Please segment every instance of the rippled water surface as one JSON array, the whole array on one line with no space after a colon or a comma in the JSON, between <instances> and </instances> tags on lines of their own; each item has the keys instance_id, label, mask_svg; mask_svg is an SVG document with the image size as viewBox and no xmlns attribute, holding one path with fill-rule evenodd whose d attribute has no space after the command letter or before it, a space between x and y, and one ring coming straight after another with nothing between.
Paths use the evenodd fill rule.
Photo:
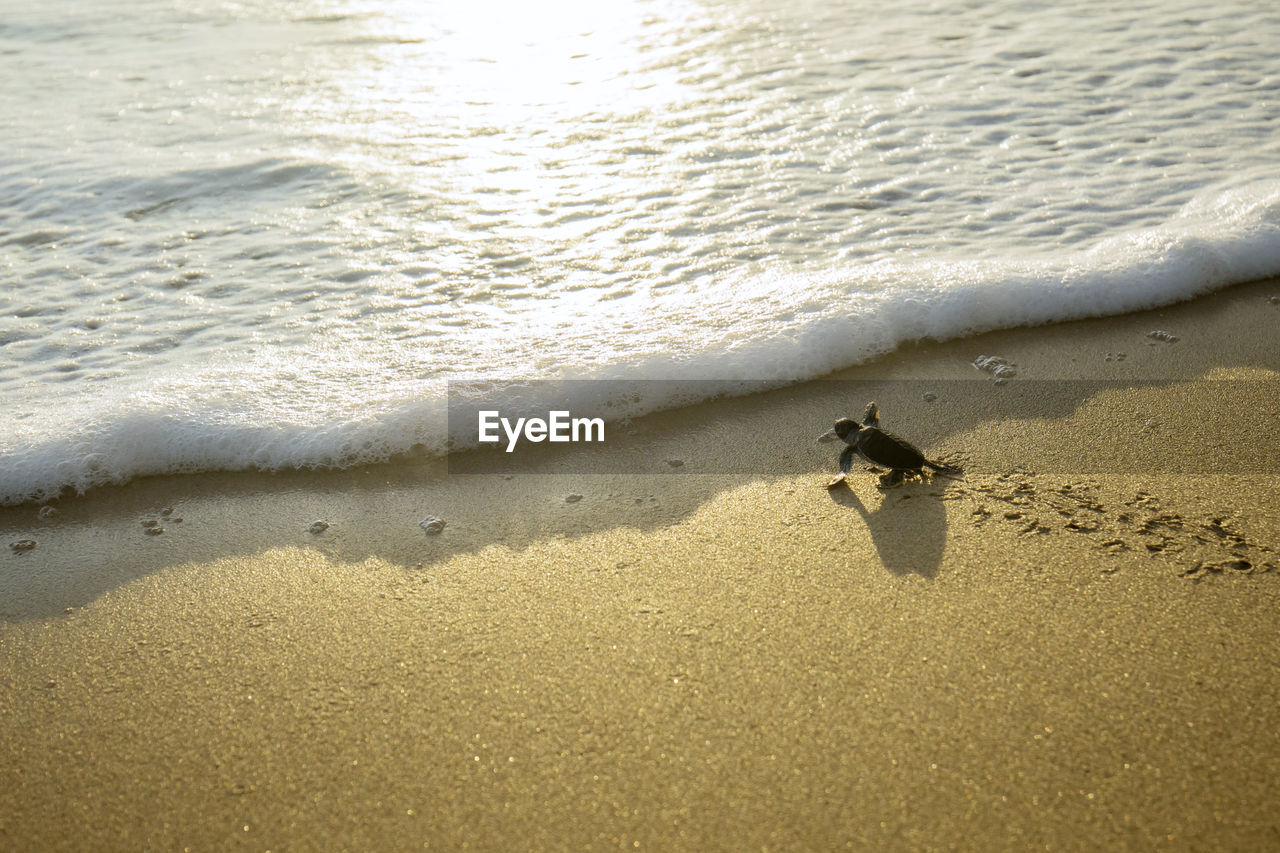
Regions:
<instances>
[{"instance_id":1,"label":"rippled water surface","mask_svg":"<svg viewBox=\"0 0 1280 853\"><path fill-rule=\"evenodd\" d=\"M351 463L438 440L424 411L448 377L727 376L784 380L816 375L911 339L1142 307L1280 269L1279 14L1259 2L1110 4L782 2L778 0L522 3L100 0L34 4L3 0L0 40L7 117L0 134L0 494L4 502L159 470Z\"/></svg>"}]
</instances>

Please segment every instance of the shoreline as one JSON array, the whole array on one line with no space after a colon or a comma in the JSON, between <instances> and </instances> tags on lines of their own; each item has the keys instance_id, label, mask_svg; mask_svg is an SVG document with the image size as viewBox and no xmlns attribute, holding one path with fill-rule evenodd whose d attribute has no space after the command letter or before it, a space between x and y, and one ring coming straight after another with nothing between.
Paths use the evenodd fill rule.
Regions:
<instances>
[{"instance_id":1,"label":"shoreline","mask_svg":"<svg viewBox=\"0 0 1280 853\"><path fill-rule=\"evenodd\" d=\"M342 471L155 477L57 502L57 515L38 520L34 504L0 509L0 542L36 539L27 553L0 552L0 767L0 842L12 849L104 846L559 848L633 845L663 849L998 848L1255 848L1280 842L1280 809L1266 797L1280 777L1280 477L1274 464L1280 433L1279 281L1242 285L1164 309L915 346L816 382L637 418L620 452L654 461L660 473L589 473L551 455L512 475L448 476L442 459ZM886 425L936 453L962 453L970 473L881 491L857 466L847 485L826 491L838 449L813 440L850 407L849 390L878 395ZM1017 363L1018 377L998 387L971 366L984 353ZM976 392L910 400L893 389L948 382ZM1091 390L1078 400L1003 394L1039 384ZM429 516L447 522L437 536L418 527ZM1146 337L1169 328L1176 343Z\"/></svg>"}]
</instances>

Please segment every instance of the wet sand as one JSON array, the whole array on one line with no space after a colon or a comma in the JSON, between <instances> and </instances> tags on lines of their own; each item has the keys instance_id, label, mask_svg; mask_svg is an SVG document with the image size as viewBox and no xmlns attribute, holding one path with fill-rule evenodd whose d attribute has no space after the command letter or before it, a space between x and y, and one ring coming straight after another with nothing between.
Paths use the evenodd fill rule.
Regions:
<instances>
[{"instance_id":1,"label":"wet sand","mask_svg":"<svg viewBox=\"0 0 1280 853\"><path fill-rule=\"evenodd\" d=\"M638 419L607 452L636 460L635 469L548 454L504 475L449 476L440 461L416 460L351 472L154 478L60 502L42 519L34 505L0 510L0 841L3 849L837 849L1275 849L1280 841L1280 467L1280 283L1267 281L1160 311L916 346L824 381ZM882 492L864 469L829 491L839 446L814 441L838 414L856 415L874 397L886 426L967 467L962 479L937 478ZM1002 385L971 365L982 354L1017 365ZM434 536L419 526L430 516L447 522Z\"/></svg>"}]
</instances>

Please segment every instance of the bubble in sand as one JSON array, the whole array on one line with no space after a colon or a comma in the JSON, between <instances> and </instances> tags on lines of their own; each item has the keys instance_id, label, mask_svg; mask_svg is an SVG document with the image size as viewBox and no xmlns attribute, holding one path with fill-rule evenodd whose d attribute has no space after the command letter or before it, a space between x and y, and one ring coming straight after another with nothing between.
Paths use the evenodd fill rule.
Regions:
<instances>
[{"instance_id":1,"label":"bubble in sand","mask_svg":"<svg viewBox=\"0 0 1280 853\"><path fill-rule=\"evenodd\" d=\"M580 501L583 499L583 495L575 493L572 493L565 496L564 501L566 503L575 503Z\"/></svg>"},{"instance_id":2,"label":"bubble in sand","mask_svg":"<svg viewBox=\"0 0 1280 853\"><path fill-rule=\"evenodd\" d=\"M1273 295L1268 298L1268 302L1273 305L1280 305L1280 296Z\"/></svg>"},{"instance_id":3,"label":"bubble in sand","mask_svg":"<svg viewBox=\"0 0 1280 853\"><path fill-rule=\"evenodd\" d=\"M322 520L316 520L309 526L309 532L313 534L318 534L328 529L329 525L328 523Z\"/></svg>"},{"instance_id":4,"label":"bubble in sand","mask_svg":"<svg viewBox=\"0 0 1280 853\"><path fill-rule=\"evenodd\" d=\"M972 363L975 368L989 374L997 380L1006 380L1016 377L1016 365L1002 357L997 356L979 355Z\"/></svg>"},{"instance_id":5,"label":"bubble in sand","mask_svg":"<svg viewBox=\"0 0 1280 853\"><path fill-rule=\"evenodd\" d=\"M674 458L666 460L668 465L672 467L680 467L684 465L684 461L682 459Z\"/></svg>"},{"instance_id":6,"label":"bubble in sand","mask_svg":"<svg viewBox=\"0 0 1280 853\"><path fill-rule=\"evenodd\" d=\"M1172 343L1176 342L1180 339L1170 331L1166 330L1154 330L1147 333L1146 337L1154 341L1158 341L1168 343Z\"/></svg>"},{"instance_id":7,"label":"bubble in sand","mask_svg":"<svg viewBox=\"0 0 1280 853\"><path fill-rule=\"evenodd\" d=\"M427 535L438 535L444 530L446 523L444 520L433 516L429 516L421 521L419 526L424 530Z\"/></svg>"},{"instance_id":8,"label":"bubble in sand","mask_svg":"<svg viewBox=\"0 0 1280 853\"><path fill-rule=\"evenodd\" d=\"M35 548L37 543L32 539L23 539L9 544L10 549L16 554L24 553Z\"/></svg>"},{"instance_id":9,"label":"bubble in sand","mask_svg":"<svg viewBox=\"0 0 1280 853\"><path fill-rule=\"evenodd\" d=\"M923 396L923 400L930 403L935 401L937 398L936 394L930 392L926 392Z\"/></svg>"}]
</instances>

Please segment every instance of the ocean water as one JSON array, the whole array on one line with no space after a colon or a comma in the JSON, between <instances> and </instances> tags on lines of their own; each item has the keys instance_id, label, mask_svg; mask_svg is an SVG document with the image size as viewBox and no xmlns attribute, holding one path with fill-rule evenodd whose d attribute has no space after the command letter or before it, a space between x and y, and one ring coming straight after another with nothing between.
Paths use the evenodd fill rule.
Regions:
<instances>
[{"instance_id":1,"label":"ocean water","mask_svg":"<svg viewBox=\"0 0 1280 853\"><path fill-rule=\"evenodd\" d=\"M1258 2L865 2L774 0L606 0L544 4L399 0L0 0L0 62L5 120L0 126L0 504L20 503L151 473L362 464L408 450L444 451L443 406L449 380L485 381L497 396L527 380L657 378L786 383L822 375L913 341L1153 307L1280 270L1280 11Z\"/></svg>"}]
</instances>

